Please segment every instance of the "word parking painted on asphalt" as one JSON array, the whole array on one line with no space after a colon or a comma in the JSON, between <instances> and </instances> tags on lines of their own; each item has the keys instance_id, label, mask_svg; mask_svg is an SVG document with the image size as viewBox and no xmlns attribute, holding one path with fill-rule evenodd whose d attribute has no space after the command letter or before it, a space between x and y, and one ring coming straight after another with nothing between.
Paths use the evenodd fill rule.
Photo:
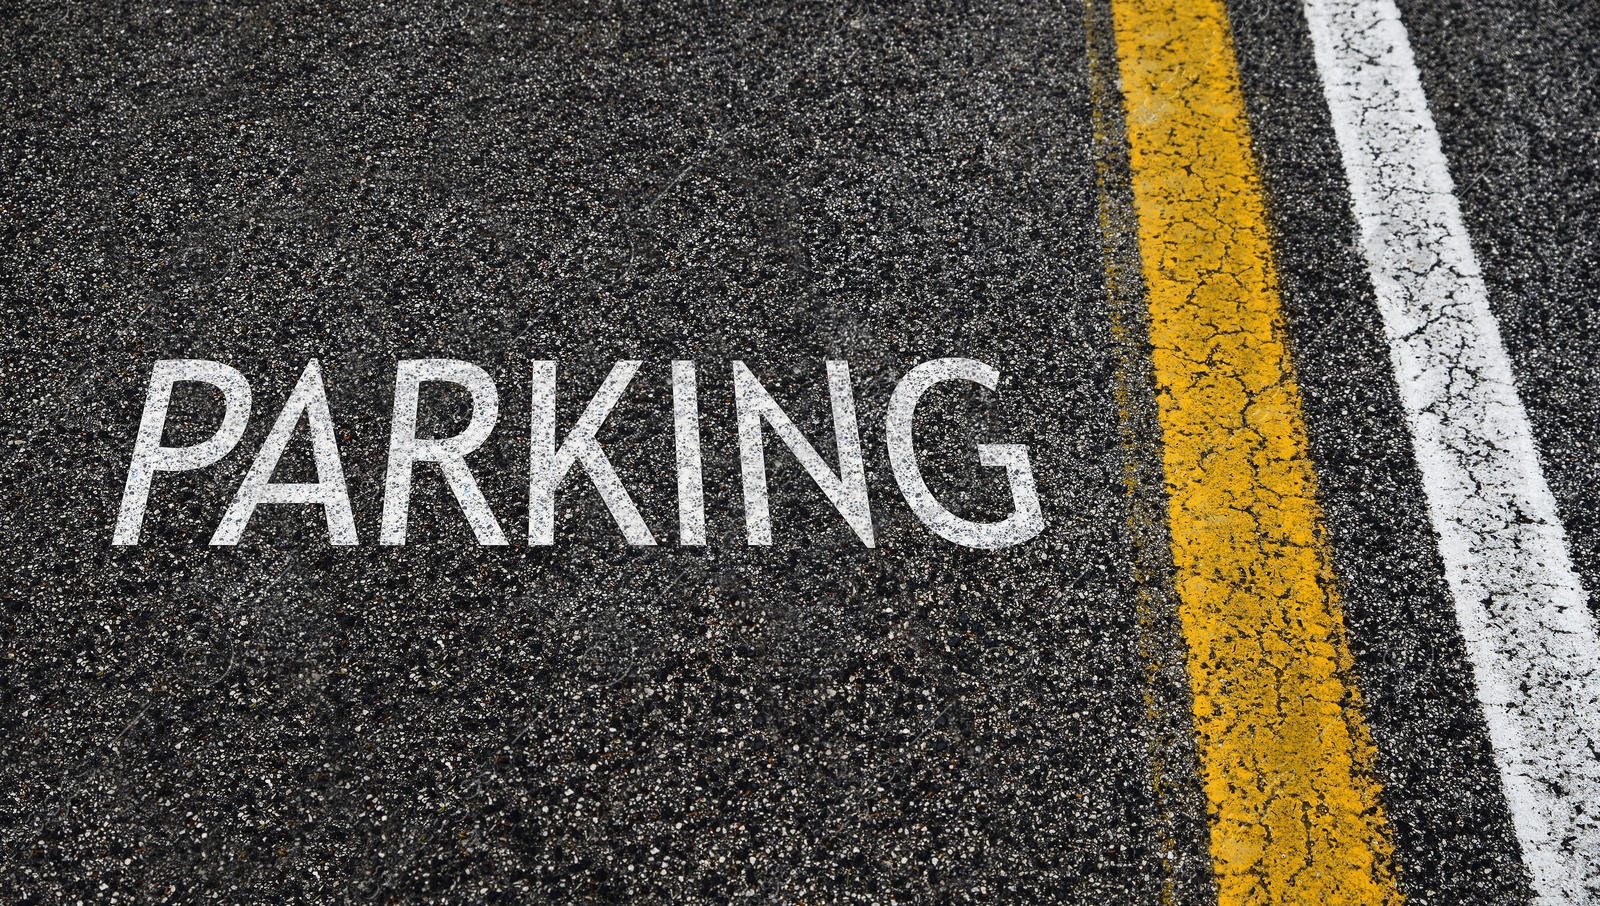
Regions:
<instances>
[{"instance_id":1,"label":"word parking painted on asphalt","mask_svg":"<svg viewBox=\"0 0 1600 906\"><path fill-rule=\"evenodd\" d=\"M1600 637L1594 617L1597 541L1585 484L1595 437L1567 390L1596 386L1585 328L1597 272L1580 241L1595 203L1582 120L1594 31L1569 11L1476 0L1096 1L921 11L782 4L762 9L488 10L470 22L401 0L377 16L304 10L245 17L22 14L0 85L16 98L17 177L6 181L8 315L22 312L0 394L19 427L7 441L6 664L14 683L0 888L65 899L92 874L103 891L256 889L273 899L477 897L723 903L733 899L1365 906L1435 903L1600 906ZM734 349L806 363L794 385L733 359ZM1517 206L1574 226L1541 231L1502 214ZM188 547L198 522L215 556ZM1559 40L1576 63L1541 60Z\"/></svg>"},{"instance_id":2,"label":"word parking painted on asphalt","mask_svg":"<svg viewBox=\"0 0 1600 906\"><path fill-rule=\"evenodd\" d=\"M406 544L414 469L421 463L436 463L481 545L505 545L508 541L465 459L489 438L499 417L498 391L491 377L477 365L454 359L401 360L397 366L380 539L385 546ZM251 414L252 396L248 380L234 368L208 359L156 361L151 375L113 538L114 545L138 544L152 483L158 473L190 471L214 465L239 444ZM832 469L743 361L732 365L746 529L750 545L773 544L765 454L765 429L779 438L867 548L876 544L853 390L846 361L825 362L839 469ZM359 542L320 364L309 361L211 538L211 545L237 545L257 507L265 503L322 506L331 543L350 546ZM920 363L901 379L887 403L885 440L892 473L910 509L935 535L965 548L996 549L1023 543L1043 531L1044 519L1026 445L977 443L979 464L1005 470L1014 508L1004 520L982 523L962 518L941 504L922 477L913 440L913 420L922 397L937 384L960 381L995 390L999 371L972 359L946 358ZM564 439L556 438L556 362L539 360L533 368L527 539L533 545L553 545L556 493L575 465L587 475L630 545L655 545L656 540L596 436L643 363L618 361ZM680 544L705 545L705 520L697 374L693 361L673 361L673 414ZM212 436L196 444L170 448L162 443L174 386L182 381L210 385L222 394L225 414ZM471 394L471 416L465 428L446 438L418 438L419 394L424 383L452 384ZM302 418L307 425L318 480L307 483L274 483L270 479Z\"/></svg>"}]
</instances>

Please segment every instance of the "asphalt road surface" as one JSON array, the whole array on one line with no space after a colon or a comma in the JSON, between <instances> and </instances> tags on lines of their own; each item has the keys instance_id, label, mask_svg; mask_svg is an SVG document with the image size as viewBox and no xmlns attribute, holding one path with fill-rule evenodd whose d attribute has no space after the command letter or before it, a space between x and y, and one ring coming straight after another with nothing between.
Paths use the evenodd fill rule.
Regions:
<instances>
[{"instance_id":1,"label":"asphalt road surface","mask_svg":"<svg viewBox=\"0 0 1600 906\"><path fill-rule=\"evenodd\" d=\"M442 4L395 1L320 10L295 4L7 4L0 11L0 435L0 903L282 902L1600 904L1600 58L1600 19L1587 4L1536 0L1099 0L1061 4ZM434 359L482 369L476 404L462 375L421 382L410 447L402 362ZM244 511L237 544L216 544L225 513L269 477L321 496ZM915 367L941 358L982 362L998 379L937 381L900 421ZM553 496L552 544L538 544L540 466L570 437L576 458ZM641 363L590 446L581 417L618 362ZM189 367L175 386L156 379L173 359L220 362L249 392ZM483 431L454 458L435 443ZM689 396L673 363L695 363Z\"/></svg>"}]
</instances>

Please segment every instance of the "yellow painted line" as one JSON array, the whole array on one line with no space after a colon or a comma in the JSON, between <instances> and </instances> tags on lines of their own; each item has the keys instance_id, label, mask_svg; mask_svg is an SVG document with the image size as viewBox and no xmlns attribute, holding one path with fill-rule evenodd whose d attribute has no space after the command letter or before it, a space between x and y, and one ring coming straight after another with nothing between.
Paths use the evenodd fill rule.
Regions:
<instances>
[{"instance_id":1,"label":"yellow painted line","mask_svg":"<svg viewBox=\"0 0 1600 906\"><path fill-rule=\"evenodd\" d=\"M1398 904L1391 839L1371 765L1375 751L1365 726L1322 527L1298 388L1293 377L1260 184L1251 152L1236 60L1220 0L1110 0L1124 104L1163 449L1174 574L1192 689L1200 769L1209 809L1212 857L1221 904Z\"/></svg>"}]
</instances>

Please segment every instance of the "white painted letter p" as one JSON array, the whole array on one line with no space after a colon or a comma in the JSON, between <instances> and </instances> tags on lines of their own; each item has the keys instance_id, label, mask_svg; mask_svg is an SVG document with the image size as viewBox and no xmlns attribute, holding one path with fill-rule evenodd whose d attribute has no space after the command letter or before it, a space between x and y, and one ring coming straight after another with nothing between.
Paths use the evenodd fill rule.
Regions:
<instances>
[{"instance_id":1,"label":"white painted letter p","mask_svg":"<svg viewBox=\"0 0 1600 906\"><path fill-rule=\"evenodd\" d=\"M243 435L251 409L251 393L248 383L241 373L226 365L210 360L158 360L153 368L112 543L116 545L134 545L138 543L153 477L156 472L194 470L214 464L234 448ZM161 443L173 387L179 380L208 384L223 392L224 412L222 422L212 437L200 443L183 447L164 447Z\"/></svg>"}]
</instances>

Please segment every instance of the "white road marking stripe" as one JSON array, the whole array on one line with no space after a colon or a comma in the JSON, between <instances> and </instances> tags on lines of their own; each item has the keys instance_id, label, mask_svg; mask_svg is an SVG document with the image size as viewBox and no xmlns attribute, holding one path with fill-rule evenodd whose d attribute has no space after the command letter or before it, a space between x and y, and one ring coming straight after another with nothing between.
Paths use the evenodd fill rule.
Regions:
<instances>
[{"instance_id":1,"label":"white road marking stripe","mask_svg":"<svg viewBox=\"0 0 1600 906\"><path fill-rule=\"evenodd\" d=\"M1468 648L1506 796L1539 904L1600 903L1600 638L1568 554L1563 527L1537 459L1535 444L1472 248L1403 24L1393 0L1305 0L1307 18L1393 360L1451 592Z\"/></svg>"}]
</instances>

